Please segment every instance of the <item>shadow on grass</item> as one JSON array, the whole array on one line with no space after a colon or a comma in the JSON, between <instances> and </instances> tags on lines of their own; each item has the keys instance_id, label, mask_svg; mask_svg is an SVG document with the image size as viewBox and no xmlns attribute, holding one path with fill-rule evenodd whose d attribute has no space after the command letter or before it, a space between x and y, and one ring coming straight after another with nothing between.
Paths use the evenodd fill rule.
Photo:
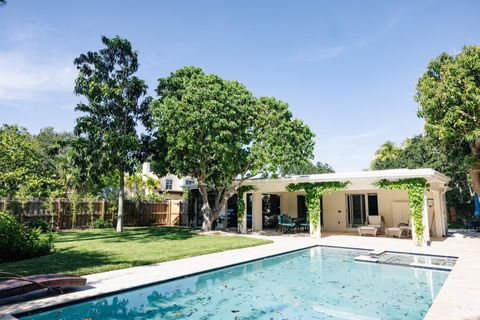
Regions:
<instances>
[{"instance_id":1,"label":"shadow on grass","mask_svg":"<svg viewBox=\"0 0 480 320\"><path fill-rule=\"evenodd\" d=\"M77 275L82 274L81 270L87 268L95 268L96 266L111 265L131 265L131 261L116 260L112 261L111 256L105 253L90 251L79 251L72 248L65 248L63 249L48 255L19 261L0 264L0 272L10 272L22 275L30 275L50 273L59 273Z\"/></svg>"},{"instance_id":2,"label":"shadow on grass","mask_svg":"<svg viewBox=\"0 0 480 320\"><path fill-rule=\"evenodd\" d=\"M80 241L108 240L123 241L143 241L148 242L156 240L185 240L199 235L192 233L190 229L170 227L145 227L143 228L126 228L123 233L118 233L114 230L110 229L90 230L84 231L78 231L59 233L56 242L59 243L64 243Z\"/></svg>"}]
</instances>

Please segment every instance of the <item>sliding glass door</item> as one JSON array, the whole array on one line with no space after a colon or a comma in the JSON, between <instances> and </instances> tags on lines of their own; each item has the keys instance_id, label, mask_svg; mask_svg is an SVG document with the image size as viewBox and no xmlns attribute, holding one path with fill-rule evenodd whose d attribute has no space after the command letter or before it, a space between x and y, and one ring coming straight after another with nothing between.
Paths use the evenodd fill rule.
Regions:
<instances>
[{"instance_id":1,"label":"sliding glass door","mask_svg":"<svg viewBox=\"0 0 480 320\"><path fill-rule=\"evenodd\" d=\"M347 194L347 227L351 228L357 227L365 224L366 219L366 213L365 194Z\"/></svg>"}]
</instances>

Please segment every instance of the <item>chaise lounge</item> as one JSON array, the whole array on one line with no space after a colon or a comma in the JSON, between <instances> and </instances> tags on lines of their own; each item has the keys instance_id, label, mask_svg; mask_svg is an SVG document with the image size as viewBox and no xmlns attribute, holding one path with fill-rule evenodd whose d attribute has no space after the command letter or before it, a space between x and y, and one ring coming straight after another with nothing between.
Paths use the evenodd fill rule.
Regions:
<instances>
[{"instance_id":1,"label":"chaise lounge","mask_svg":"<svg viewBox=\"0 0 480 320\"><path fill-rule=\"evenodd\" d=\"M62 288L66 287L85 286L87 280L82 277L69 275L55 274L46 274L30 276L25 277L10 273L0 272L0 278L8 279L0 282L0 299L6 298L31 292L44 289L53 289L63 293Z\"/></svg>"}]
</instances>

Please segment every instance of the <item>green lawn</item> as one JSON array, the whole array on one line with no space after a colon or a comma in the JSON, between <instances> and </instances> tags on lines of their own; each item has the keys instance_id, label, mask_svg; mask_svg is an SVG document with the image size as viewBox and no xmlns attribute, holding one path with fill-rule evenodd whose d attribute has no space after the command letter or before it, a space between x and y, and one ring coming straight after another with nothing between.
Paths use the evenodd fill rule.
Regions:
<instances>
[{"instance_id":1,"label":"green lawn","mask_svg":"<svg viewBox=\"0 0 480 320\"><path fill-rule=\"evenodd\" d=\"M239 236L209 236L192 233L189 229L179 228L126 228L124 232L119 234L110 229L103 229L69 232L62 232L56 235L55 252L46 256L25 260L0 264L0 272L11 272L24 275L47 273L62 273L82 275L162 262L210 253L265 244L272 242L263 240Z\"/></svg>"}]
</instances>

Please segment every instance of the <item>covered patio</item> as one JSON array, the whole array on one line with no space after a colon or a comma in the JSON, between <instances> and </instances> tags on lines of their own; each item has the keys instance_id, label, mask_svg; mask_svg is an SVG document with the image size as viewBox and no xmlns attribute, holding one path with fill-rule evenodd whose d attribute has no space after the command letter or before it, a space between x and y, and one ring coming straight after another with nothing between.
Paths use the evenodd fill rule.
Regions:
<instances>
[{"instance_id":1,"label":"covered patio","mask_svg":"<svg viewBox=\"0 0 480 320\"><path fill-rule=\"evenodd\" d=\"M254 231L271 230L276 228L279 214L287 215L293 218L305 219L309 216L305 190L288 191L293 183L301 186L310 184L321 185L325 183L342 183L347 187L322 194L319 199L320 227L310 226L312 236L321 237L322 232L334 233L341 232L357 232L357 228L368 223L370 217L379 215L384 222L385 230L403 225L407 225L412 231L414 241L421 237L421 244L429 244L431 237L443 237L447 235L447 213L445 193L448 189L448 177L432 169L397 169L393 170L367 171L293 176L274 179L250 179L244 184L254 186L255 190L243 195L246 206L246 213L243 217L244 222L239 224L239 228L242 233L246 233L248 228ZM395 187L395 182L426 181L424 190L421 195L421 216L413 220L410 208L409 190ZM379 181L393 182L393 188L385 188ZM420 236L415 231L415 225L419 228Z\"/></svg>"}]
</instances>

